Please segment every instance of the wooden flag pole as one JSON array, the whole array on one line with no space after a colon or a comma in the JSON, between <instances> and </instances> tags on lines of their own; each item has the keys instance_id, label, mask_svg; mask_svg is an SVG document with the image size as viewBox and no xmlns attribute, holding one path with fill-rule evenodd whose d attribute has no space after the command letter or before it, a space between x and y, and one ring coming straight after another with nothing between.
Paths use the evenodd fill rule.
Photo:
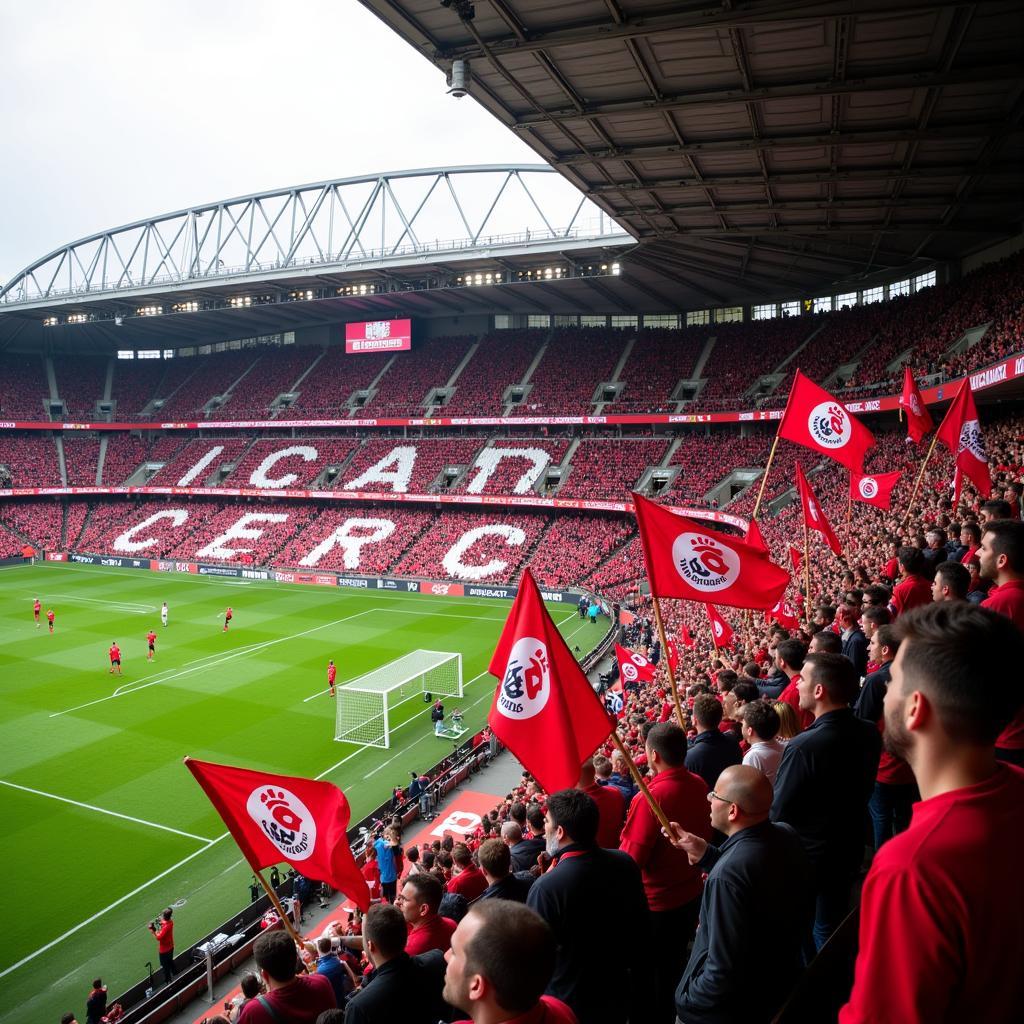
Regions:
<instances>
[{"instance_id":1,"label":"wooden flag pole","mask_svg":"<svg viewBox=\"0 0 1024 1024\"><path fill-rule=\"evenodd\" d=\"M283 926L290 936L298 945L302 946L304 941L296 931L290 918L285 911L274 889L268 884L260 870L253 869L255 875L270 899L282 922Z\"/></svg>"},{"instance_id":2,"label":"wooden flag pole","mask_svg":"<svg viewBox=\"0 0 1024 1024\"><path fill-rule=\"evenodd\" d=\"M805 599L805 622L809 624L811 620L811 603L810 586L809 563L809 546L808 529L806 517L806 512L804 509L803 518L804 552Z\"/></svg>"},{"instance_id":3,"label":"wooden flag pole","mask_svg":"<svg viewBox=\"0 0 1024 1024\"><path fill-rule=\"evenodd\" d=\"M912 507L921 484L928 463L932 455L938 439L938 430L933 437L933 438L914 484L910 497L908 501L906 514L901 522L901 528L906 524L911 514Z\"/></svg>"},{"instance_id":4,"label":"wooden flag pole","mask_svg":"<svg viewBox=\"0 0 1024 1024\"><path fill-rule=\"evenodd\" d=\"M848 481L849 485L848 498L848 509L846 525L846 547L849 548L852 513L852 470L848 470Z\"/></svg>"},{"instance_id":5,"label":"wooden flag pole","mask_svg":"<svg viewBox=\"0 0 1024 1024\"><path fill-rule=\"evenodd\" d=\"M651 792L629 752L619 736L617 730L612 730L611 735L612 741L624 758L631 775L661 826L669 835L673 834L668 819L663 810L655 800Z\"/></svg>"},{"instance_id":6,"label":"wooden flag pole","mask_svg":"<svg viewBox=\"0 0 1024 1024\"><path fill-rule=\"evenodd\" d=\"M760 506L767 482L768 476L772 465L779 439L778 433L776 433L762 479L757 498L751 518L756 519Z\"/></svg>"},{"instance_id":7,"label":"wooden flag pole","mask_svg":"<svg viewBox=\"0 0 1024 1024\"><path fill-rule=\"evenodd\" d=\"M687 727L681 704L671 660L669 653L667 639L660 610L659 598L652 593L652 601L656 625L669 678L670 687L678 721L680 727L685 733Z\"/></svg>"}]
</instances>

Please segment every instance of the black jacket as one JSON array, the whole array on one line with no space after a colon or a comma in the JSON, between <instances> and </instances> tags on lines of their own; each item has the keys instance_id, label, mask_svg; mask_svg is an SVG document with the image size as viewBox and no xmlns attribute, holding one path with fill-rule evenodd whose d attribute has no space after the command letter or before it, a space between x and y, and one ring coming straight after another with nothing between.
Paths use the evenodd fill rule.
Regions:
<instances>
[{"instance_id":1,"label":"black jacket","mask_svg":"<svg viewBox=\"0 0 1024 1024\"><path fill-rule=\"evenodd\" d=\"M455 1013L441 998L446 967L444 956L438 949L412 957L404 953L375 970L359 992L350 998L345 1010L344 1024L392 1024L399 1021L403 1024L435 1024L439 1020L456 1020Z\"/></svg>"},{"instance_id":2,"label":"black jacket","mask_svg":"<svg viewBox=\"0 0 1024 1024\"><path fill-rule=\"evenodd\" d=\"M859 677L865 676L868 660L868 641L862 630L858 627L851 632L848 638L842 640L841 653L853 663Z\"/></svg>"},{"instance_id":3,"label":"black jacket","mask_svg":"<svg viewBox=\"0 0 1024 1024\"><path fill-rule=\"evenodd\" d=\"M529 870L536 865L538 855L545 850L545 840L543 836L528 839L524 839L510 848L512 864L512 872Z\"/></svg>"},{"instance_id":4,"label":"black jacket","mask_svg":"<svg viewBox=\"0 0 1024 1024\"><path fill-rule=\"evenodd\" d=\"M651 987L648 973L649 953L643 941L649 934L649 913L639 867L625 852L570 845L560 850L556 865L532 884L526 903L550 924L557 943L556 967L546 992L570 1005L581 1024L621 1024L626 1021L647 1021L646 1003ZM608 956L608 927L621 937L613 963Z\"/></svg>"},{"instance_id":5,"label":"black jacket","mask_svg":"<svg viewBox=\"0 0 1024 1024\"><path fill-rule=\"evenodd\" d=\"M801 969L801 946L813 919L814 893L806 884L807 860L798 837L790 827L766 821L731 835L721 847L710 846L699 864L708 874L700 907L700 921L691 956L676 991L676 1010L683 1024L750 1024L769 1021L787 996Z\"/></svg>"},{"instance_id":6,"label":"black jacket","mask_svg":"<svg viewBox=\"0 0 1024 1024\"><path fill-rule=\"evenodd\" d=\"M730 735L726 735L716 728L698 734L691 740L685 759L685 767L690 771L700 776L705 782L709 790L713 789L721 772L729 766L742 764L742 755L738 742Z\"/></svg>"},{"instance_id":7,"label":"black jacket","mask_svg":"<svg viewBox=\"0 0 1024 1024\"><path fill-rule=\"evenodd\" d=\"M882 718L884 697L891 677L891 661L882 665L879 669L867 676L858 698L854 706L855 714L862 719L876 723Z\"/></svg>"},{"instance_id":8,"label":"black jacket","mask_svg":"<svg viewBox=\"0 0 1024 1024\"><path fill-rule=\"evenodd\" d=\"M473 903L488 899L503 899L522 903L526 903L529 891L535 880L534 876L525 871L511 874L489 886L475 899Z\"/></svg>"},{"instance_id":9,"label":"black jacket","mask_svg":"<svg viewBox=\"0 0 1024 1024\"><path fill-rule=\"evenodd\" d=\"M850 708L824 713L811 726L787 743L777 774L770 820L790 824L799 835L812 866L817 871L852 873L859 867L863 853L866 807L873 790L881 751L881 738L876 725L855 716Z\"/></svg>"}]
</instances>

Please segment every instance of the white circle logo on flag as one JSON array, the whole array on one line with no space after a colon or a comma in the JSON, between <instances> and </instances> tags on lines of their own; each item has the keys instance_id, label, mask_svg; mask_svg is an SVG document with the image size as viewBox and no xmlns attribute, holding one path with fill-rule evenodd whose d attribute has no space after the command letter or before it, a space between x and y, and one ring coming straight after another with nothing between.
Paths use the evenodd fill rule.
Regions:
<instances>
[{"instance_id":1,"label":"white circle logo on flag","mask_svg":"<svg viewBox=\"0 0 1024 1024\"><path fill-rule=\"evenodd\" d=\"M713 624L713 628L716 638L722 636L723 632L722 626L720 622L714 620Z\"/></svg>"},{"instance_id":2,"label":"white circle logo on flag","mask_svg":"<svg viewBox=\"0 0 1024 1024\"><path fill-rule=\"evenodd\" d=\"M740 574L740 559L736 552L728 546L699 533L684 532L677 537L672 546L672 559L678 573L692 587L708 593L713 593L731 586Z\"/></svg>"},{"instance_id":3,"label":"white circle logo on flag","mask_svg":"<svg viewBox=\"0 0 1024 1024\"><path fill-rule=\"evenodd\" d=\"M910 397L910 407L912 412L915 417L921 417L921 406L917 394L912 394Z\"/></svg>"},{"instance_id":4,"label":"white circle logo on flag","mask_svg":"<svg viewBox=\"0 0 1024 1024\"><path fill-rule=\"evenodd\" d=\"M845 446L852 438L852 422L850 416L838 402L823 402L813 408L808 418L807 424L810 435L817 444L823 448L837 450Z\"/></svg>"},{"instance_id":5,"label":"white circle logo on flag","mask_svg":"<svg viewBox=\"0 0 1024 1024\"><path fill-rule=\"evenodd\" d=\"M817 523L819 518L816 503L814 499L809 497L807 502L808 504L808 511L813 522Z\"/></svg>"},{"instance_id":6,"label":"white circle logo on flag","mask_svg":"<svg viewBox=\"0 0 1024 1024\"><path fill-rule=\"evenodd\" d=\"M877 481L872 477L863 477L858 484L859 495L863 498L869 500L877 496L879 489Z\"/></svg>"},{"instance_id":7,"label":"white circle logo on flag","mask_svg":"<svg viewBox=\"0 0 1024 1024\"><path fill-rule=\"evenodd\" d=\"M629 661L627 661L622 664L621 675L625 681L632 682L637 680L639 674L636 665Z\"/></svg>"},{"instance_id":8,"label":"white circle logo on flag","mask_svg":"<svg viewBox=\"0 0 1024 1024\"><path fill-rule=\"evenodd\" d=\"M546 645L538 639L526 636L519 639L512 648L498 693L496 707L505 717L516 720L525 720L533 717L542 711L548 702L551 690L550 665Z\"/></svg>"},{"instance_id":9,"label":"white circle logo on flag","mask_svg":"<svg viewBox=\"0 0 1024 1024\"><path fill-rule=\"evenodd\" d=\"M972 420L963 424L961 429L958 449L958 453L968 450L977 461L986 462L987 458L980 430L978 420Z\"/></svg>"},{"instance_id":10,"label":"white circle logo on flag","mask_svg":"<svg viewBox=\"0 0 1024 1024\"><path fill-rule=\"evenodd\" d=\"M317 836L315 819L307 807L294 793L280 787L263 785L253 790L246 803L247 812L277 849L290 860L305 860L313 853Z\"/></svg>"}]
</instances>

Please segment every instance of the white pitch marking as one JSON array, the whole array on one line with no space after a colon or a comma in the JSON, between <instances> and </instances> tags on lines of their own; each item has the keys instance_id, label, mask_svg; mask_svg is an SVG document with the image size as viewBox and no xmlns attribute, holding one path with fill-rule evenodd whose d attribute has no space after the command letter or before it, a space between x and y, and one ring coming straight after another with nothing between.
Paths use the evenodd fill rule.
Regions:
<instances>
[{"instance_id":1,"label":"white pitch marking","mask_svg":"<svg viewBox=\"0 0 1024 1024\"><path fill-rule=\"evenodd\" d=\"M158 610L156 606L127 602L123 602L61 594L49 594L47 600L51 603L51 598L73 604L79 603L100 605L113 608L135 614L145 614L150 612L154 613Z\"/></svg>"},{"instance_id":2,"label":"white pitch marking","mask_svg":"<svg viewBox=\"0 0 1024 1024\"><path fill-rule=\"evenodd\" d=\"M50 942L0 972L0 979L39 956L117 907L188 862L203 853L229 835L226 831L215 839L207 841L206 845L183 859L94 914L90 917L69 929Z\"/></svg>"},{"instance_id":3,"label":"white pitch marking","mask_svg":"<svg viewBox=\"0 0 1024 1024\"><path fill-rule=\"evenodd\" d=\"M4 780L0 780L0 785L73 805L82 808L165 831L205 843L212 842L206 837L200 836L147 820L131 816L65 797L17 784Z\"/></svg>"}]
</instances>

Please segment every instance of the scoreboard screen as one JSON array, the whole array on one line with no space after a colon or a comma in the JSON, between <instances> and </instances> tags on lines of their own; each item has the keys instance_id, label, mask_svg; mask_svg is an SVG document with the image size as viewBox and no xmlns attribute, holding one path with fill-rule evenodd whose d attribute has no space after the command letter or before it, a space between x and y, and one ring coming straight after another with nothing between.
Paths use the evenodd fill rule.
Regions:
<instances>
[{"instance_id":1,"label":"scoreboard screen","mask_svg":"<svg viewBox=\"0 0 1024 1024\"><path fill-rule=\"evenodd\" d=\"M347 354L390 352L407 351L411 349L411 319L398 319L351 323L345 324L345 349Z\"/></svg>"}]
</instances>

